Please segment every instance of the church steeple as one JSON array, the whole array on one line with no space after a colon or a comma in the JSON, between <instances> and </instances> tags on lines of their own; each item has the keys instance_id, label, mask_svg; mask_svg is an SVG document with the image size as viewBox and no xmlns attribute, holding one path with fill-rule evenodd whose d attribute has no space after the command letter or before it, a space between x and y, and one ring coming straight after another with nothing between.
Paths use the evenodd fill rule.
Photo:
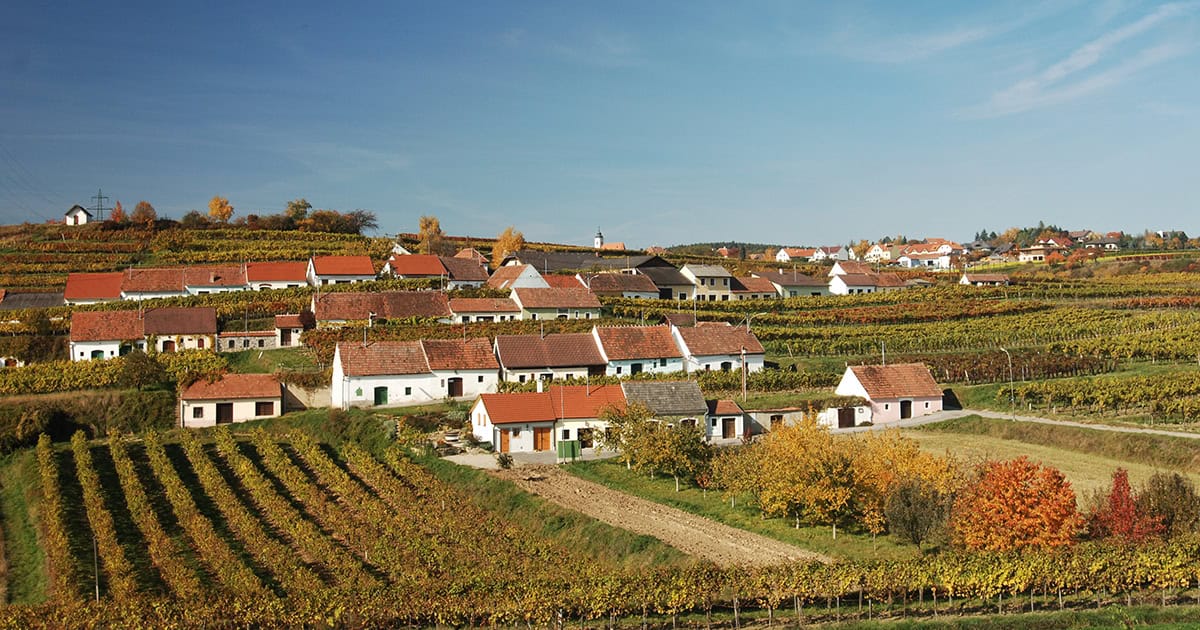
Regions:
<instances>
[{"instance_id":1,"label":"church steeple","mask_svg":"<svg viewBox=\"0 0 1200 630\"><path fill-rule=\"evenodd\" d=\"M594 238L594 248L599 249L603 247L604 243L604 237L598 226L597 232Z\"/></svg>"}]
</instances>

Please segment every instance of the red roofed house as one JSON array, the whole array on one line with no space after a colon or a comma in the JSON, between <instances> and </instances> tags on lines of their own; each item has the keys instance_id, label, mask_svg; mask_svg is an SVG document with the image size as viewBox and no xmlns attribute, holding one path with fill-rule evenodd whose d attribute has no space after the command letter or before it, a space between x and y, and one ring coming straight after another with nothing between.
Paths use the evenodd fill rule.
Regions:
<instances>
[{"instance_id":1,"label":"red roofed house","mask_svg":"<svg viewBox=\"0 0 1200 630\"><path fill-rule=\"evenodd\" d=\"M179 405L180 423L185 428L207 427L264 418L275 417L281 414L283 405L282 386L273 374L225 374L217 381L211 382L201 379L184 390L180 395Z\"/></svg>"},{"instance_id":2,"label":"red roofed house","mask_svg":"<svg viewBox=\"0 0 1200 630\"><path fill-rule=\"evenodd\" d=\"M393 291L389 292L349 292L329 293L313 297L311 308L318 326L331 325L341 325L351 321L385 320L434 319L442 323L451 323L452 316L447 295L437 291Z\"/></svg>"},{"instance_id":3,"label":"red roofed house","mask_svg":"<svg viewBox=\"0 0 1200 630\"><path fill-rule=\"evenodd\" d=\"M601 304L595 296L582 286L578 288L517 288L512 291L512 298L521 309L523 319L594 319L600 317Z\"/></svg>"},{"instance_id":4,"label":"red roofed house","mask_svg":"<svg viewBox=\"0 0 1200 630\"><path fill-rule=\"evenodd\" d=\"M868 400L871 410L871 422L878 424L934 413L942 410L942 391L924 364L914 363L910 364L849 366L835 391L839 396L857 396Z\"/></svg>"},{"instance_id":5,"label":"red roofed house","mask_svg":"<svg viewBox=\"0 0 1200 630\"><path fill-rule=\"evenodd\" d=\"M430 255L393 255L386 263L381 273L402 279L438 279L443 283L440 288L451 289L470 287L482 287L488 280L488 274L484 267L470 259Z\"/></svg>"},{"instance_id":6,"label":"red roofed house","mask_svg":"<svg viewBox=\"0 0 1200 630\"><path fill-rule=\"evenodd\" d=\"M486 282L487 286L492 288L503 289L530 288L549 288L550 285L532 265L511 265L498 267Z\"/></svg>"},{"instance_id":7,"label":"red roofed house","mask_svg":"<svg viewBox=\"0 0 1200 630\"><path fill-rule=\"evenodd\" d=\"M536 334L522 335L498 335L495 340L495 352L501 369L501 380L508 382L546 381L558 379L576 378L580 379L590 376L604 376L606 369L606 361L601 355L594 337L589 333L559 333L542 336Z\"/></svg>"},{"instance_id":8,"label":"red roofed house","mask_svg":"<svg viewBox=\"0 0 1200 630\"><path fill-rule=\"evenodd\" d=\"M357 342L342 342L336 346L333 367L331 402L334 407L345 409L354 406L394 406L438 401L448 398L473 398L483 393L493 392L497 389L499 368L487 337L462 339L407 341L378 341L364 344Z\"/></svg>"},{"instance_id":9,"label":"red roofed house","mask_svg":"<svg viewBox=\"0 0 1200 630\"><path fill-rule=\"evenodd\" d=\"M308 284L307 272L309 263L301 262L253 262L246 264L245 271L247 284L253 290L297 288Z\"/></svg>"},{"instance_id":10,"label":"red roofed house","mask_svg":"<svg viewBox=\"0 0 1200 630\"><path fill-rule=\"evenodd\" d=\"M592 333L607 365L606 370L607 375L631 375L643 372L656 373L668 373L685 371L683 356L672 335L671 329L666 326L646 326L594 327Z\"/></svg>"},{"instance_id":11,"label":"red roofed house","mask_svg":"<svg viewBox=\"0 0 1200 630\"><path fill-rule=\"evenodd\" d=\"M610 272L576 276L594 295L627 298L659 299L659 289L647 275Z\"/></svg>"},{"instance_id":12,"label":"red roofed house","mask_svg":"<svg viewBox=\"0 0 1200 630\"><path fill-rule=\"evenodd\" d=\"M731 285L731 290L735 300L767 299L774 299L779 297L775 285L769 280L762 278L752 277L735 277Z\"/></svg>"},{"instance_id":13,"label":"red roofed house","mask_svg":"<svg viewBox=\"0 0 1200 630\"><path fill-rule=\"evenodd\" d=\"M316 256L309 259L306 276L308 283L314 286L334 284L355 283L376 280L376 275L370 256Z\"/></svg>"},{"instance_id":14,"label":"red roofed house","mask_svg":"<svg viewBox=\"0 0 1200 630\"><path fill-rule=\"evenodd\" d=\"M281 348L302 346L301 335L305 329L311 327L312 321L311 313L303 314L282 314L274 316L274 322L276 342L276 346Z\"/></svg>"},{"instance_id":15,"label":"red roofed house","mask_svg":"<svg viewBox=\"0 0 1200 630\"><path fill-rule=\"evenodd\" d=\"M706 435L708 439L741 439L745 434L747 426L745 413L737 403L732 400L724 399L720 400L705 400L708 407L706 421Z\"/></svg>"},{"instance_id":16,"label":"red roofed house","mask_svg":"<svg viewBox=\"0 0 1200 630\"><path fill-rule=\"evenodd\" d=\"M188 296L184 280L187 267L176 267L174 268L133 268L127 269L122 280L121 289L122 300L141 300L145 299Z\"/></svg>"},{"instance_id":17,"label":"red roofed house","mask_svg":"<svg viewBox=\"0 0 1200 630\"><path fill-rule=\"evenodd\" d=\"M463 323L477 322L515 321L521 319L521 310L514 301L508 298L451 298L449 302L449 307L455 321Z\"/></svg>"},{"instance_id":18,"label":"red roofed house","mask_svg":"<svg viewBox=\"0 0 1200 630\"><path fill-rule=\"evenodd\" d=\"M243 291L248 288L246 274L246 268L242 265L227 265L225 266L201 266L185 268L184 279L184 290L191 295L197 295L235 291Z\"/></svg>"},{"instance_id":19,"label":"red roofed house","mask_svg":"<svg viewBox=\"0 0 1200 630\"><path fill-rule=\"evenodd\" d=\"M687 372L716 370L725 371L741 370L744 364L750 374L764 368L765 350L754 334L742 326L732 326L728 324L718 324L693 327L671 327L671 333L684 358L684 366Z\"/></svg>"},{"instance_id":20,"label":"red roofed house","mask_svg":"<svg viewBox=\"0 0 1200 630\"><path fill-rule=\"evenodd\" d=\"M157 308L154 309L99 312L80 311L72 315L69 347L72 360L107 359L125 354L133 348L146 349L152 341L152 349L161 353L187 349L211 349L215 347L216 335L216 316L214 308Z\"/></svg>"},{"instance_id":21,"label":"red roofed house","mask_svg":"<svg viewBox=\"0 0 1200 630\"><path fill-rule=\"evenodd\" d=\"M498 452L527 452L553 450L558 442L579 440L581 448L592 448L594 431L603 430L607 425L598 417L608 407L624 408L625 397L621 387L614 385L578 386L552 386L547 391L481 395L472 408L470 415L473 435L480 441L492 443Z\"/></svg>"},{"instance_id":22,"label":"red roofed house","mask_svg":"<svg viewBox=\"0 0 1200 630\"><path fill-rule=\"evenodd\" d=\"M124 272L112 272L110 273L68 273L64 295L64 299L68 305L74 305L93 304L121 300L121 284L124 277Z\"/></svg>"}]
</instances>

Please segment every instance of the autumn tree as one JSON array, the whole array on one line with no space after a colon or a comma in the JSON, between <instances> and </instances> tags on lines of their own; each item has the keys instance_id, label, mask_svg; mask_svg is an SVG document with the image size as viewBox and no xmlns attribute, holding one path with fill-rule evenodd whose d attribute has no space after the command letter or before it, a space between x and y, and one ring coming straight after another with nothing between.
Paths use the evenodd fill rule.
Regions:
<instances>
[{"instance_id":1,"label":"autumn tree","mask_svg":"<svg viewBox=\"0 0 1200 630\"><path fill-rule=\"evenodd\" d=\"M702 472L706 470L712 457L712 446L705 441L702 430L694 424L652 422L638 437L640 443L636 450L643 456L633 467L654 473L660 473L672 476L675 483L675 491L679 492L681 479L693 480Z\"/></svg>"},{"instance_id":2,"label":"autumn tree","mask_svg":"<svg viewBox=\"0 0 1200 630\"><path fill-rule=\"evenodd\" d=\"M757 502L759 479L760 459L763 449L760 442L743 447L723 449L713 457L710 467L710 474L713 486L722 490L725 497L729 499L731 508L735 506L737 497L749 495Z\"/></svg>"},{"instance_id":3,"label":"autumn tree","mask_svg":"<svg viewBox=\"0 0 1200 630\"><path fill-rule=\"evenodd\" d=\"M287 202L284 214L294 225L307 218L309 212L313 206L303 197Z\"/></svg>"},{"instance_id":4,"label":"autumn tree","mask_svg":"<svg viewBox=\"0 0 1200 630\"><path fill-rule=\"evenodd\" d=\"M1129 484L1127 471L1121 467L1113 472L1111 487L1096 510L1089 517L1088 522L1090 533L1097 538L1114 538L1135 543L1160 534L1165 530L1162 521L1139 508Z\"/></svg>"},{"instance_id":5,"label":"autumn tree","mask_svg":"<svg viewBox=\"0 0 1200 630\"><path fill-rule=\"evenodd\" d=\"M117 383L122 387L141 390L145 387L161 384L170 378L164 368L155 358L148 355L140 349L133 349L122 358L122 364Z\"/></svg>"},{"instance_id":6,"label":"autumn tree","mask_svg":"<svg viewBox=\"0 0 1200 630\"><path fill-rule=\"evenodd\" d=\"M1076 497L1071 485L1057 469L1033 462L1023 456L1014 460L988 462L982 465L977 479L965 488L955 502L951 519L955 541L968 549L1005 551L1027 547L1039 548L1063 546L1071 543L1084 523L1076 508Z\"/></svg>"},{"instance_id":7,"label":"autumn tree","mask_svg":"<svg viewBox=\"0 0 1200 630\"><path fill-rule=\"evenodd\" d=\"M435 216L428 215L419 217L418 251L422 254L426 254L441 255L446 253L445 235L440 226L440 220Z\"/></svg>"},{"instance_id":8,"label":"autumn tree","mask_svg":"<svg viewBox=\"0 0 1200 630\"><path fill-rule=\"evenodd\" d=\"M911 477L902 481L893 489L886 502L885 511L889 528L892 534L915 545L920 549L921 545L935 537L945 526L950 512L953 497L940 491L935 484L920 477Z\"/></svg>"},{"instance_id":9,"label":"autumn tree","mask_svg":"<svg viewBox=\"0 0 1200 630\"><path fill-rule=\"evenodd\" d=\"M760 507L766 516L790 516L798 529L802 521L832 526L832 536L836 538L838 524L845 521L854 510L853 495L857 478L852 447L849 440L836 440L826 428L816 423L815 416L809 415L799 422L773 429L760 443L763 448L757 469Z\"/></svg>"},{"instance_id":10,"label":"autumn tree","mask_svg":"<svg viewBox=\"0 0 1200 630\"><path fill-rule=\"evenodd\" d=\"M109 220L119 224L127 222L128 218L120 201L118 200L111 211L109 216Z\"/></svg>"},{"instance_id":11,"label":"autumn tree","mask_svg":"<svg viewBox=\"0 0 1200 630\"><path fill-rule=\"evenodd\" d=\"M624 406L610 405L601 410L598 418L608 428L595 434L598 449L619 452L618 459L626 464L627 469L632 469L634 464L644 459L645 454L641 450L645 444L645 436L649 431L653 414L647 406L638 402L632 402Z\"/></svg>"},{"instance_id":12,"label":"autumn tree","mask_svg":"<svg viewBox=\"0 0 1200 630\"><path fill-rule=\"evenodd\" d=\"M187 229L201 229L209 226L209 221L207 216L194 209L184 214L180 220L180 226Z\"/></svg>"},{"instance_id":13,"label":"autumn tree","mask_svg":"<svg viewBox=\"0 0 1200 630\"><path fill-rule=\"evenodd\" d=\"M921 451L916 441L902 436L898 430L867 433L864 437L844 438L855 440L856 468L859 474L858 489L855 494L861 523L873 536L882 533L890 527L886 509L889 499L899 485L914 479L923 481L943 496L948 496L956 490L962 477L959 466L954 460Z\"/></svg>"},{"instance_id":14,"label":"autumn tree","mask_svg":"<svg viewBox=\"0 0 1200 630\"><path fill-rule=\"evenodd\" d=\"M216 194L209 202L208 206L209 210L208 214L214 220L223 223L228 223L234 212L234 208L227 199Z\"/></svg>"},{"instance_id":15,"label":"autumn tree","mask_svg":"<svg viewBox=\"0 0 1200 630\"><path fill-rule=\"evenodd\" d=\"M1137 506L1140 512L1159 521L1163 525L1166 535L1175 536L1200 531L1200 498L1191 480L1177 472L1157 472L1148 479L1136 498Z\"/></svg>"},{"instance_id":16,"label":"autumn tree","mask_svg":"<svg viewBox=\"0 0 1200 630\"><path fill-rule=\"evenodd\" d=\"M862 239L857 242L852 244L850 248L855 260L863 260L866 254L870 249L872 245L869 241Z\"/></svg>"},{"instance_id":17,"label":"autumn tree","mask_svg":"<svg viewBox=\"0 0 1200 630\"><path fill-rule=\"evenodd\" d=\"M149 226L153 224L157 221L157 214L155 209L149 202L142 200L137 203L130 217L132 222Z\"/></svg>"},{"instance_id":18,"label":"autumn tree","mask_svg":"<svg viewBox=\"0 0 1200 630\"><path fill-rule=\"evenodd\" d=\"M492 250L492 261L493 267L499 267L506 256L523 248L525 244L525 240L522 232L515 230L513 226L509 226L498 236Z\"/></svg>"}]
</instances>

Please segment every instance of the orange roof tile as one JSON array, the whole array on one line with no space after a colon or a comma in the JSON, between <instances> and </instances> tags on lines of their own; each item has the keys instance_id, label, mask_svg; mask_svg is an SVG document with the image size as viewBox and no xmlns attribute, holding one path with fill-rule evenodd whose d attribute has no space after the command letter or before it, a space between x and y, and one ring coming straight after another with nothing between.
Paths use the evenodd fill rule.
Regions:
<instances>
[{"instance_id":1,"label":"orange roof tile","mask_svg":"<svg viewBox=\"0 0 1200 630\"><path fill-rule=\"evenodd\" d=\"M117 300L121 298L121 283L125 274L121 272L114 272L110 273L72 273L68 274L64 295L64 299L68 301L89 300Z\"/></svg>"},{"instance_id":2,"label":"orange roof tile","mask_svg":"<svg viewBox=\"0 0 1200 630\"><path fill-rule=\"evenodd\" d=\"M748 354L764 354L764 348L754 334L741 326L720 325L716 326L708 326L686 327L678 329L679 334L693 356L732 355L739 355L744 348Z\"/></svg>"},{"instance_id":3,"label":"orange roof tile","mask_svg":"<svg viewBox=\"0 0 1200 630\"><path fill-rule=\"evenodd\" d=\"M72 314L70 328L70 340L75 342L86 341L125 341L145 338L138 310L127 310L125 311L77 311Z\"/></svg>"},{"instance_id":4,"label":"orange roof tile","mask_svg":"<svg viewBox=\"0 0 1200 630\"><path fill-rule=\"evenodd\" d=\"M497 268L491 275L487 282L487 286L494 288L511 288L511 286L529 266L527 265L510 265Z\"/></svg>"},{"instance_id":5,"label":"orange roof tile","mask_svg":"<svg viewBox=\"0 0 1200 630\"><path fill-rule=\"evenodd\" d=\"M430 370L472 370L499 369L490 341L484 337L464 339L426 339L421 341Z\"/></svg>"},{"instance_id":6,"label":"orange roof tile","mask_svg":"<svg viewBox=\"0 0 1200 630\"><path fill-rule=\"evenodd\" d=\"M749 277L736 277L731 289L734 293L764 293L775 294L776 290L771 281L763 278Z\"/></svg>"},{"instance_id":7,"label":"orange roof tile","mask_svg":"<svg viewBox=\"0 0 1200 630\"><path fill-rule=\"evenodd\" d=\"M619 385L575 385L573 386L551 386L548 392L551 398L554 412L558 419L598 418L605 408L613 407L619 410L625 407L625 394Z\"/></svg>"},{"instance_id":8,"label":"orange roof tile","mask_svg":"<svg viewBox=\"0 0 1200 630\"><path fill-rule=\"evenodd\" d=\"M933 378L927 366L919 363L906 364L853 366L849 368L866 391L871 399L876 400L906 397L937 397L942 395L942 391Z\"/></svg>"},{"instance_id":9,"label":"orange roof tile","mask_svg":"<svg viewBox=\"0 0 1200 630\"><path fill-rule=\"evenodd\" d=\"M552 401L549 394L544 392L518 392L501 394L481 394L480 398L493 424L506 424L530 422L551 422L556 420Z\"/></svg>"},{"instance_id":10,"label":"orange roof tile","mask_svg":"<svg viewBox=\"0 0 1200 630\"><path fill-rule=\"evenodd\" d=\"M303 328L304 326L302 317L298 314L282 314L274 316L274 324L276 328Z\"/></svg>"},{"instance_id":11,"label":"orange roof tile","mask_svg":"<svg viewBox=\"0 0 1200 630\"><path fill-rule=\"evenodd\" d=\"M549 274L542 276L550 288L569 289L577 289L584 286L575 276L562 274Z\"/></svg>"},{"instance_id":12,"label":"orange roof tile","mask_svg":"<svg viewBox=\"0 0 1200 630\"><path fill-rule=\"evenodd\" d=\"M121 287L123 293L183 293L185 268L133 268L126 270Z\"/></svg>"},{"instance_id":13,"label":"orange roof tile","mask_svg":"<svg viewBox=\"0 0 1200 630\"><path fill-rule=\"evenodd\" d=\"M391 273L401 277L421 277L426 276L439 277L446 274L447 270L436 255L429 255L414 254L410 255L393 255L388 262Z\"/></svg>"},{"instance_id":14,"label":"orange roof tile","mask_svg":"<svg viewBox=\"0 0 1200 630\"><path fill-rule=\"evenodd\" d=\"M741 415L744 413L741 407L735 401L726 399L720 400L706 400L709 415Z\"/></svg>"},{"instance_id":15,"label":"orange roof tile","mask_svg":"<svg viewBox=\"0 0 1200 630\"><path fill-rule=\"evenodd\" d=\"M341 361L343 373L348 376L369 376L423 374L431 372L420 341L376 341L364 345L358 342L338 342L336 351Z\"/></svg>"},{"instance_id":16,"label":"orange roof tile","mask_svg":"<svg viewBox=\"0 0 1200 630\"><path fill-rule=\"evenodd\" d=\"M314 270L318 276L354 276L375 275L374 266L369 256L362 255L358 256L317 256L312 259Z\"/></svg>"},{"instance_id":17,"label":"orange roof tile","mask_svg":"<svg viewBox=\"0 0 1200 630\"><path fill-rule=\"evenodd\" d=\"M559 333L547 335L543 338L536 334L526 335L501 335L496 337L496 348L499 359L506 369L569 367L600 366L606 365L591 333Z\"/></svg>"},{"instance_id":18,"label":"orange roof tile","mask_svg":"<svg viewBox=\"0 0 1200 630\"><path fill-rule=\"evenodd\" d=\"M225 266L202 266L185 268L184 277L185 286L236 287L243 287L247 284L245 268L240 265L229 265Z\"/></svg>"},{"instance_id":19,"label":"orange roof tile","mask_svg":"<svg viewBox=\"0 0 1200 630\"><path fill-rule=\"evenodd\" d=\"M625 327L599 327L595 329L599 337L605 355L612 360L671 358L681 358L682 354L673 339L668 326L627 326Z\"/></svg>"},{"instance_id":20,"label":"orange roof tile","mask_svg":"<svg viewBox=\"0 0 1200 630\"><path fill-rule=\"evenodd\" d=\"M590 308L597 309L601 306L596 296L580 285L578 288L518 288L513 290L514 297L521 306L526 309L579 308Z\"/></svg>"},{"instance_id":21,"label":"orange roof tile","mask_svg":"<svg viewBox=\"0 0 1200 630\"><path fill-rule=\"evenodd\" d=\"M295 282L306 283L307 263L285 261L283 262L254 262L246 264L246 277L249 282Z\"/></svg>"},{"instance_id":22,"label":"orange roof tile","mask_svg":"<svg viewBox=\"0 0 1200 630\"><path fill-rule=\"evenodd\" d=\"M248 374L230 373L211 383L204 379L197 381L184 390L180 396L181 400L230 400L271 398L278 399L282 397L281 385L273 374Z\"/></svg>"}]
</instances>

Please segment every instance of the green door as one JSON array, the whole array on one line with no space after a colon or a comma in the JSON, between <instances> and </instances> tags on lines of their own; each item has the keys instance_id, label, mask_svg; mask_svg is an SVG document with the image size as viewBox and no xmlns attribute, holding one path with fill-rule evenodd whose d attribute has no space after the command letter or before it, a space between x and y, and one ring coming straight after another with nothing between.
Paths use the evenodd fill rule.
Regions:
<instances>
[{"instance_id":1,"label":"green door","mask_svg":"<svg viewBox=\"0 0 1200 630\"><path fill-rule=\"evenodd\" d=\"M378 406L387 404L388 400L388 389L386 386L374 387L374 404Z\"/></svg>"}]
</instances>

